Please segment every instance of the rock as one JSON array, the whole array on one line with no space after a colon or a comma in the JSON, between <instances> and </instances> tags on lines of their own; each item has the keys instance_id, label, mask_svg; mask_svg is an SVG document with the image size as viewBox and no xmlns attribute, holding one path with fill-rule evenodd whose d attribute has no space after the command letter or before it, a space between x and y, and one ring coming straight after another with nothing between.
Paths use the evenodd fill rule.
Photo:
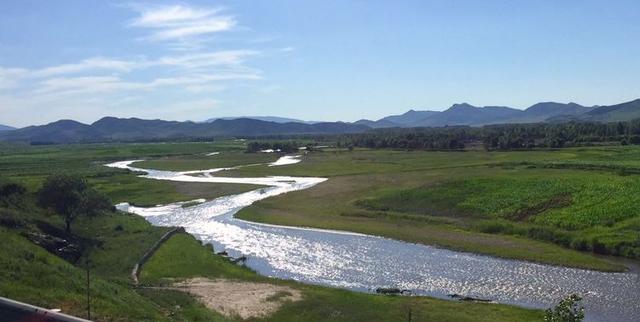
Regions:
<instances>
[{"instance_id":1,"label":"rock","mask_svg":"<svg viewBox=\"0 0 640 322\"><path fill-rule=\"evenodd\" d=\"M392 294L402 294L402 290L401 290L398 288L377 288L376 291L376 293L381 294L391 295Z\"/></svg>"},{"instance_id":2,"label":"rock","mask_svg":"<svg viewBox=\"0 0 640 322\"><path fill-rule=\"evenodd\" d=\"M81 250L77 245L70 242L64 239L50 235L42 233L34 232L29 232L25 234L26 238L45 249L49 252L54 254L70 262L75 263L81 256Z\"/></svg>"},{"instance_id":3,"label":"rock","mask_svg":"<svg viewBox=\"0 0 640 322\"><path fill-rule=\"evenodd\" d=\"M476 298L457 294L453 293L455 294L449 294L448 296L454 299L456 299L460 301L464 301L483 302L492 302L491 300L487 299Z\"/></svg>"},{"instance_id":4,"label":"rock","mask_svg":"<svg viewBox=\"0 0 640 322\"><path fill-rule=\"evenodd\" d=\"M243 255L243 256L237 258L231 259L231 262L236 263L240 263L244 264L246 262L247 258L247 257Z\"/></svg>"}]
</instances>

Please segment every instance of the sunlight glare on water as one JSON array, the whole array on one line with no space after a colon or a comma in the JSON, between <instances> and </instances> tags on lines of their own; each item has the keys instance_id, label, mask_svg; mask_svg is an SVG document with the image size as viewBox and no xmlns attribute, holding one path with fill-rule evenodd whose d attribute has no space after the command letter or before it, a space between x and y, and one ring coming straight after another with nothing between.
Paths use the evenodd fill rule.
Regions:
<instances>
[{"instance_id":1,"label":"sunlight glare on water","mask_svg":"<svg viewBox=\"0 0 640 322\"><path fill-rule=\"evenodd\" d=\"M213 244L217 251L226 250L234 256L244 255L248 257L247 265L263 275L296 280L301 282L339 287L360 291L372 291L379 287L397 287L410 290L415 294L446 298L450 293L488 299L498 302L538 308L550 307L563 297L575 292L583 296L588 321L640 321L640 276L636 273L608 273L544 265L521 261L509 260L453 251L361 234L253 223L233 218L236 212L256 201L287 192L309 188L326 180L322 178L300 177L225 178L213 176L219 169L178 172L138 169L130 166L134 161L115 162L107 166L147 172L143 177L153 179L192 182L243 183L264 185L268 187L236 195L222 197L183 209L181 203L145 208L130 206L126 203L117 205L119 209L141 215L154 225L167 226L182 226L201 241Z\"/></svg>"}]
</instances>

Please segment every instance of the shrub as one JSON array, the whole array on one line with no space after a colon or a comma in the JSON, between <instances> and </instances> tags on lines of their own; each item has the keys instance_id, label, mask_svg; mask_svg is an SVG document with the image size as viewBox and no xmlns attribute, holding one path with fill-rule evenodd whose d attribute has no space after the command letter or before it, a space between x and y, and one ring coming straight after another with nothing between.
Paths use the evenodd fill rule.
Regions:
<instances>
[{"instance_id":1,"label":"shrub","mask_svg":"<svg viewBox=\"0 0 640 322\"><path fill-rule=\"evenodd\" d=\"M558 305L553 308L547 309L545 312L544 322L578 322L583 320L585 316L584 313L584 307L579 304L582 298L576 294L573 294L560 301Z\"/></svg>"}]
</instances>

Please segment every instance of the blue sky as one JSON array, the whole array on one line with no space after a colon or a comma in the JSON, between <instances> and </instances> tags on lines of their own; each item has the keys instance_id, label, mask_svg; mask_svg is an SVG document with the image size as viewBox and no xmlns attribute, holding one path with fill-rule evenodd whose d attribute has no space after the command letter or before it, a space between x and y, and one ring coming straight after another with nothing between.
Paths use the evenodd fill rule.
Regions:
<instances>
[{"instance_id":1,"label":"blue sky","mask_svg":"<svg viewBox=\"0 0 640 322\"><path fill-rule=\"evenodd\" d=\"M504 105L523 109L539 101L575 102L587 105L613 104L640 97L640 0L592 1L585 0L547 1L425 1L355 1L340 0L310 1L247 0L227 1L164 1L142 2L83 0L44 1L8 0L0 2L0 124L19 126L42 124L66 117L89 123L105 116L198 120L221 116L274 115L314 120L355 120L401 113L411 108L441 110L461 101L477 105Z\"/></svg>"}]
</instances>

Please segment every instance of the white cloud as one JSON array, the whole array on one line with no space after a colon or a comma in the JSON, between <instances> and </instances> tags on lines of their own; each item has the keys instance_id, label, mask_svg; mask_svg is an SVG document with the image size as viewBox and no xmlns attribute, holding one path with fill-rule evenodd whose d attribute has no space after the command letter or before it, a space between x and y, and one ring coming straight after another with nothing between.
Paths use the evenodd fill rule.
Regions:
<instances>
[{"instance_id":1,"label":"white cloud","mask_svg":"<svg viewBox=\"0 0 640 322\"><path fill-rule=\"evenodd\" d=\"M5 68L0 66L0 89L8 89L17 86L19 79L23 77L28 74L28 70L20 68Z\"/></svg>"},{"instance_id":2,"label":"white cloud","mask_svg":"<svg viewBox=\"0 0 640 322\"><path fill-rule=\"evenodd\" d=\"M186 68L193 68L228 65L238 66L244 62L245 58L259 54L259 52L251 50L226 50L228 51L223 51L189 54L177 56L171 56L163 57L154 62L149 63L152 65L157 65L178 66Z\"/></svg>"},{"instance_id":3,"label":"white cloud","mask_svg":"<svg viewBox=\"0 0 640 322\"><path fill-rule=\"evenodd\" d=\"M89 58L77 63L59 65L41 69L31 73L31 77L46 77L64 74L80 73L82 72L94 70L107 70L123 72L128 72L137 66L140 62L110 59L99 57L95 57L93 58Z\"/></svg>"},{"instance_id":4,"label":"white cloud","mask_svg":"<svg viewBox=\"0 0 640 322\"><path fill-rule=\"evenodd\" d=\"M262 78L258 73L215 73L213 74L197 74L186 76L182 76L159 78L152 79L148 81L128 81L116 76L89 76L67 77L59 77L47 79L40 82L36 88L31 94L40 95L48 95L59 97L73 95L80 95L136 91L150 91L166 87L170 87L183 88L192 92L203 91L207 88L212 89L216 82L238 80L257 80ZM216 88L223 88L221 85Z\"/></svg>"},{"instance_id":5,"label":"white cloud","mask_svg":"<svg viewBox=\"0 0 640 322\"><path fill-rule=\"evenodd\" d=\"M173 5L169 6L157 6L144 8L133 8L139 12L139 16L128 25L134 27L147 28L152 30L147 40L158 41L178 40L188 38L194 38L199 36L231 30L237 25L236 19L232 16L220 14L221 9L217 8L197 8L184 5Z\"/></svg>"}]
</instances>

